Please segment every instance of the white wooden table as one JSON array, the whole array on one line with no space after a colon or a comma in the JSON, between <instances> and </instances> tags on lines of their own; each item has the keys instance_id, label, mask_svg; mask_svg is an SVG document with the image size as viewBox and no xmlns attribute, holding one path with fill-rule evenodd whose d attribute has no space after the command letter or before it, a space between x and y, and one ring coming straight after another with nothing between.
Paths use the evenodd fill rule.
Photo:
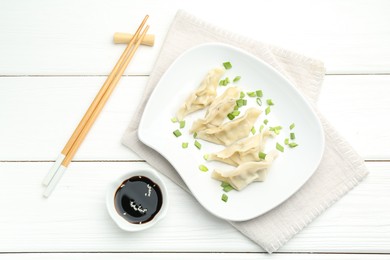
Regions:
<instances>
[{"instance_id":1,"label":"white wooden table","mask_svg":"<svg viewBox=\"0 0 390 260\"><path fill-rule=\"evenodd\" d=\"M350 1L211 1L207 0L187 1L176 0L122 1L97 0L81 1L0 1L0 259L161 259L370 259L390 259L390 2L384 0ZM106 187L109 181L145 162L120 144L120 139L132 116L175 13L180 7L203 19L230 30L266 42L278 45L324 61L327 69L319 105L323 113L364 158L371 173L363 182L292 239L277 253L270 255L226 223L209 215L191 196L165 178L172 200L167 217L152 229L138 233L125 233L118 229L107 214L104 201ZM124 48L111 42L114 31L132 32L146 14L150 14L150 32L156 35L156 45L138 52L77 154L68 171L50 199L43 199L41 181L84 113Z\"/></svg>"}]
</instances>

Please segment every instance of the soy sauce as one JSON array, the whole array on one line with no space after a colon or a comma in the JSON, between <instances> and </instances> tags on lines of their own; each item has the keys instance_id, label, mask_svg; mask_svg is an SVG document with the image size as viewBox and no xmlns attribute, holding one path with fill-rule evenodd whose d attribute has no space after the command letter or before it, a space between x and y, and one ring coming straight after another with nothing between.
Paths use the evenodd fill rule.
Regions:
<instances>
[{"instance_id":1,"label":"soy sauce","mask_svg":"<svg viewBox=\"0 0 390 260\"><path fill-rule=\"evenodd\" d=\"M123 182L117 190L115 196L115 207L118 213L126 220L131 223L138 224L146 223L154 218L161 208L163 200L161 191L159 186L147 177L143 176L135 176Z\"/></svg>"}]
</instances>

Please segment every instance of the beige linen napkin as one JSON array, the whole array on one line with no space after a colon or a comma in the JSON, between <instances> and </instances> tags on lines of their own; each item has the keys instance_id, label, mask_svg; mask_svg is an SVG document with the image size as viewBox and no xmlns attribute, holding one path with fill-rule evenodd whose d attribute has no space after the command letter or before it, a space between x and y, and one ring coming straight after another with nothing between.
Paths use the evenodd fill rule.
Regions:
<instances>
[{"instance_id":1,"label":"beige linen napkin","mask_svg":"<svg viewBox=\"0 0 390 260\"><path fill-rule=\"evenodd\" d=\"M273 46L252 40L219 28L201 20L183 11L178 11L169 31L145 90L142 100L131 122L122 139L123 144L132 150L154 167L186 190L188 189L174 168L159 154L139 141L137 131L140 119L147 101L151 93L162 75L174 60L183 52L189 48L205 42L221 42L230 44L246 50L274 67L290 80L312 104L317 101L325 71L322 62ZM265 214L249 221L239 222L229 222L237 229L270 253L277 250L324 211L360 182L368 173L363 161L350 146L335 131L313 105L318 115L322 122L325 134L326 145L323 158L317 170L304 186L284 203Z\"/></svg>"}]
</instances>

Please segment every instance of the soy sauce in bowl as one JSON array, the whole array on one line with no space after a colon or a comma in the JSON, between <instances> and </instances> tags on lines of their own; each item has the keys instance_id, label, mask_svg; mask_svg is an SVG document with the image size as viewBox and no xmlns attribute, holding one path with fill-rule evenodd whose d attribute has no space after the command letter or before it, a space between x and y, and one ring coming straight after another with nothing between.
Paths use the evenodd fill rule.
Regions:
<instances>
[{"instance_id":1,"label":"soy sauce in bowl","mask_svg":"<svg viewBox=\"0 0 390 260\"><path fill-rule=\"evenodd\" d=\"M120 228L126 231L140 231L151 227L159 221L166 215L168 207L168 193L165 185L158 172L148 167L143 167L134 170L123 175L108 185L106 196L106 204L109 215Z\"/></svg>"},{"instance_id":2,"label":"soy sauce in bowl","mask_svg":"<svg viewBox=\"0 0 390 260\"><path fill-rule=\"evenodd\" d=\"M115 207L117 212L127 221L134 224L143 224L152 220L160 210L163 202L163 196L160 187L150 179L144 176L135 176L126 180L120 185L115 194Z\"/></svg>"}]
</instances>

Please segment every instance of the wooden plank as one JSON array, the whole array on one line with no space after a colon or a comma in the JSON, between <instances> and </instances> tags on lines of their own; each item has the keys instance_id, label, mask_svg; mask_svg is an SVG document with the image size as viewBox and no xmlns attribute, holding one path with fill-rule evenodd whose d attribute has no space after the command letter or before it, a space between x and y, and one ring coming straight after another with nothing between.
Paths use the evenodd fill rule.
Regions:
<instances>
[{"instance_id":1,"label":"wooden plank","mask_svg":"<svg viewBox=\"0 0 390 260\"><path fill-rule=\"evenodd\" d=\"M4 163L0 164L0 207L3 211L0 215L0 252L167 252L263 252L260 248L225 222L210 215L188 194L164 178L168 187L171 204L166 218L149 230L136 233L126 233L118 229L106 212L105 203L105 189L109 182L130 170L145 165L145 163L111 162L101 163L95 162L73 163L50 199L44 199L41 194L44 188L40 184L51 163ZM371 173L366 180L333 206L283 247L279 252L386 253L390 253L390 209L385 205L390 205L390 163L367 163Z\"/></svg>"},{"instance_id":2,"label":"wooden plank","mask_svg":"<svg viewBox=\"0 0 390 260\"><path fill-rule=\"evenodd\" d=\"M386 160L390 158L390 150L385 144L390 144L390 122L385 118L389 118L390 112L390 97L389 92L390 76L376 76L372 75L364 76L358 76L326 76L324 82L318 105L320 110L336 128L341 135L345 137L364 158L374 160L378 159Z\"/></svg>"},{"instance_id":3,"label":"wooden plank","mask_svg":"<svg viewBox=\"0 0 390 260\"><path fill-rule=\"evenodd\" d=\"M384 255L374 254L370 255L364 254L365 255L355 254L281 254L275 253L271 255L263 253L182 253L26 253L24 254L0 254L0 260L4 259L11 260L21 260L25 259L32 260L38 259L39 260L51 259L64 260L70 259L75 260L83 260L92 259L96 260L107 259L125 260L130 259L143 259L147 260L166 259L172 260L179 259L197 260L198 259L208 259L212 260L215 259L234 260L238 259L247 260L266 260L270 259L275 260L312 260L310 259L325 260L333 259L342 260L355 260L362 259L373 260L388 259L390 255Z\"/></svg>"},{"instance_id":4,"label":"wooden plank","mask_svg":"<svg viewBox=\"0 0 390 260\"><path fill-rule=\"evenodd\" d=\"M104 81L106 77L0 77L0 160L6 161L37 160L54 160L63 147L100 87ZM382 120L390 115L390 95L387 95L390 82L390 76L368 75L364 76L326 76L319 104L320 109L339 131L357 150L365 159L390 159L390 149L383 144L390 143L390 124L388 120ZM120 140L125 130L128 125L142 95L144 86L147 82L147 77L123 77L116 89L76 155L75 160L136 160L141 159L128 149L121 145Z\"/></svg>"},{"instance_id":5,"label":"wooden plank","mask_svg":"<svg viewBox=\"0 0 390 260\"><path fill-rule=\"evenodd\" d=\"M225 29L265 42L281 46L323 60L329 73L390 73L390 21L387 16L390 11L390 4L387 0L357 1L350 0L341 2L336 0L316 2L306 0L288 1L266 1L244 0L240 2L240 8L236 8L238 3L220 0L214 1L200 0L195 2L175 0L139 2L124 0L115 1L91 0L80 2L76 0L66 1L55 1L43 0L39 6L30 1L4 1L0 3L0 33L0 75L97 75L108 74L124 47L112 44L112 34L117 31L133 31L146 13L150 14L151 33L156 34L156 45L152 48L142 48L142 55L138 53L126 73L144 75L149 74L177 9L184 9L201 18Z\"/></svg>"}]
</instances>

